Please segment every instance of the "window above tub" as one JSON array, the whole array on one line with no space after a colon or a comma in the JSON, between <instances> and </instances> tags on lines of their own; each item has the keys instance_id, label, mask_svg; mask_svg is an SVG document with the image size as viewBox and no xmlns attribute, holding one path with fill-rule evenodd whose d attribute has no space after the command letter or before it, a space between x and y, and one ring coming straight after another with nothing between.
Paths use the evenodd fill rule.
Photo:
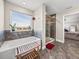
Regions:
<instances>
[{"instance_id":1,"label":"window above tub","mask_svg":"<svg viewBox=\"0 0 79 59\"><path fill-rule=\"evenodd\" d=\"M32 30L32 16L27 14L21 13L16 11L12 11L10 15L11 16L10 21L10 27L12 31L28 31Z\"/></svg>"}]
</instances>

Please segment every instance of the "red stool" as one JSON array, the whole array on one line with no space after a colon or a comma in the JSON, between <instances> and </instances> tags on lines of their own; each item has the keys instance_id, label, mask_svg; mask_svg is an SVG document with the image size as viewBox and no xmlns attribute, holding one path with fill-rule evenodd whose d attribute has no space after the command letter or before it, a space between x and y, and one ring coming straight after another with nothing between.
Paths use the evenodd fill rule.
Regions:
<instances>
[{"instance_id":1,"label":"red stool","mask_svg":"<svg viewBox=\"0 0 79 59\"><path fill-rule=\"evenodd\" d=\"M52 59L51 56L51 51L54 47L55 45L51 43L47 43L49 44L46 44L46 49L47 47L50 58L48 59Z\"/></svg>"}]
</instances>

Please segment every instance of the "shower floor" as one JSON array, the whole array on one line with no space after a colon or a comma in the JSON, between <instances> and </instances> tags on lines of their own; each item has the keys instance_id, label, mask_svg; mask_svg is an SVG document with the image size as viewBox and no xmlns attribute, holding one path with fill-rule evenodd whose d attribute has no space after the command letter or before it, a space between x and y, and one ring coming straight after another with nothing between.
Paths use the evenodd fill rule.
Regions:
<instances>
[{"instance_id":1,"label":"shower floor","mask_svg":"<svg viewBox=\"0 0 79 59\"><path fill-rule=\"evenodd\" d=\"M56 40L54 38L46 37L46 44L50 43Z\"/></svg>"}]
</instances>

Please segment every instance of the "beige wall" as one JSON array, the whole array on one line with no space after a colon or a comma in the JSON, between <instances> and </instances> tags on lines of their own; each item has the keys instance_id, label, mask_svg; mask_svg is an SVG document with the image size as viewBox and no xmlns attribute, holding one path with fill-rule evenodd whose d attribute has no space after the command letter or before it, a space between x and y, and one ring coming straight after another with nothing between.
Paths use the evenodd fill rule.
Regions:
<instances>
[{"instance_id":1,"label":"beige wall","mask_svg":"<svg viewBox=\"0 0 79 59\"><path fill-rule=\"evenodd\" d=\"M45 5L41 5L34 13L35 18L36 18L34 22L34 27L35 35L40 38L41 38L43 47L44 49L45 43L45 16L46 14Z\"/></svg>"},{"instance_id":2,"label":"beige wall","mask_svg":"<svg viewBox=\"0 0 79 59\"><path fill-rule=\"evenodd\" d=\"M0 0L0 31L3 31L4 29L4 4L3 0Z\"/></svg>"},{"instance_id":3,"label":"beige wall","mask_svg":"<svg viewBox=\"0 0 79 59\"><path fill-rule=\"evenodd\" d=\"M79 8L73 8L75 9L68 10L64 12L59 13L55 14L57 15L56 18L57 18L56 25L56 40L60 42L64 43L65 39L64 38L64 16L72 14L79 13Z\"/></svg>"},{"instance_id":4,"label":"beige wall","mask_svg":"<svg viewBox=\"0 0 79 59\"><path fill-rule=\"evenodd\" d=\"M33 15L33 11L32 11L28 9L26 9L22 7L16 5L5 1L5 28L6 30L9 29L9 25L11 20L10 21L11 17L10 14L12 10L15 11L16 11L30 15Z\"/></svg>"},{"instance_id":5,"label":"beige wall","mask_svg":"<svg viewBox=\"0 0 79 59\"><path fill-rule=\"evenodd\" d=\"M63 44L64 40L64 36L63 23L63 15L61 14L56 14L56 41L62 42Z\"/></svg>"}]
</instances>

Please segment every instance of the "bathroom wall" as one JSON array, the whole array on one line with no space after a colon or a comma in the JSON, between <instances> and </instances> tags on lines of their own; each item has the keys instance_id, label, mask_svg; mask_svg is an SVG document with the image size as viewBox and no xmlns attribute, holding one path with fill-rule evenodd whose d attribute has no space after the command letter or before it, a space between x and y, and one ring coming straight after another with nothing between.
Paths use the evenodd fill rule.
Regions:
<instances>
[{"instance_id":1,"label":"bathroom wall","mask_svg":"<svg viewBox=\"0 0 79 59\"><path fill-rule=\"evenodd\" d=\"M2 44L4 37L4 1L2 0L0 0L0 46Z\"/></svg>"},{"instance_id":2,"label":"bathroom wall","mask_svg":"<svg viewBox=\"0 0 79 59\"><path fill-rule=\"evenodd\" d=\"M4 31L5 35L5 41L18 39L28 37L33 36L33 32L31 31L27 31L15 32L16 31L12 32L10 30L6 30Z\"/></svg>"},{"instance_id":3,"label":"bathroom wall","mask_svg":"<svg viewBox=\"0 0 79 59\"><path fill-rule=\"evenodd\" d=\"M56 41L58 41L64 43L64 27L63 14L61 13L57 13L56 16Z\"/></svg>"},{"instance_id":4,"label":"bathroom wall","mask_svg":"<svg viewBox=\"0 0 79 59\"><path fill-rule=\"evenodd\" d=\"M4 36L4 29L7 30L11 29L9 28L10 18L10 12L13 10L27 14L32 15L33 15L33 11L23 8L14 4L8 3L10 2L5 2L5 3L4 5L4 0L0 0L0 40L1 42L2 38L4 38L3 34ZM13 49L14 50L5 51L1 53L0 54L0 59L16 59L15 54L15 50ZM4 10L4 8L5 8L5 9ZM4 12L5 12L5 13L4 14ZM4 19L5 19L5 20L4 21Z\"/></svg>"},{"instance_id":5,"label":"bathroom wall","mask_svg":"<svg viewBox=\"0 0 79 59\"><path fill-rule=\"evenodd\" d=\"M42 41L42 45L44 49L45 43L45 21L46 15L45 17L46 13L45 5L44 4L40 6L39 6L37 10L36 8L36 11L34 13L35 18L34 22L34 26L35 36L39 37Z\"/></svg>"},{"instance_id":6,"label":"bathroom wall","mask_svg":"<svg viewBox=\"0 0 79 59\"><path fill-rule=\"evenodd\" d=\"M9 25L11 20L10 21L11 17L11 11L15 11L19 12L30 15L33 15L33 11L19 6L11 3L7 1L5 1L5 10L4 8L5 14L5 19L4 24L5 22L4 27L5 25L5 30L9 30L10 29Z\"/></svg>"}]
</instances>

